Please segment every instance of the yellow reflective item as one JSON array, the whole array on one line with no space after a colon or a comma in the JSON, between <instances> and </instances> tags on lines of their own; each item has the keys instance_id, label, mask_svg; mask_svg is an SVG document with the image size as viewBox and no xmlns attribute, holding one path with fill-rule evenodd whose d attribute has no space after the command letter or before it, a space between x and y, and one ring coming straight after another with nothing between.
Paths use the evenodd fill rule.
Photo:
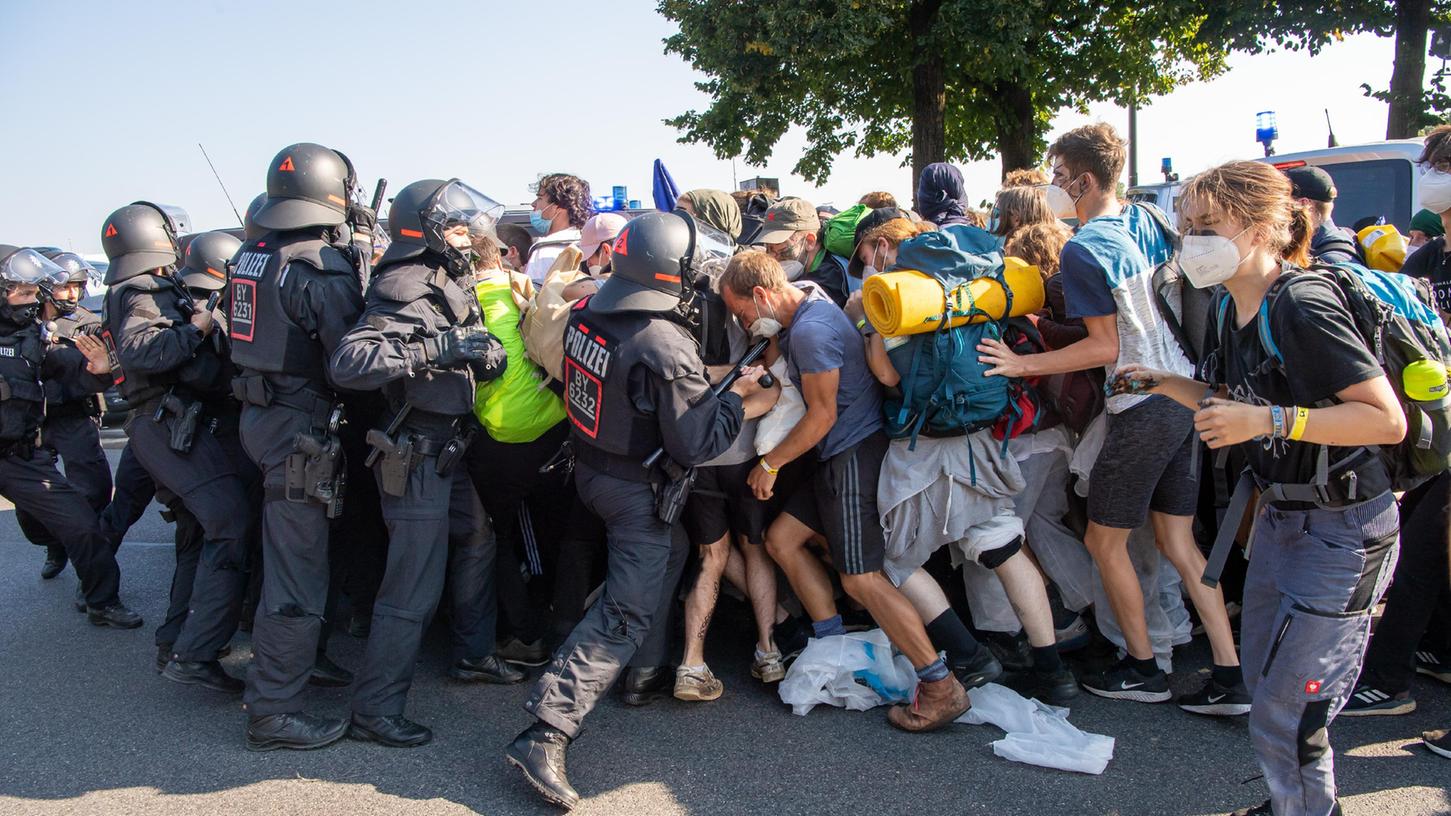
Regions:
<instances>
[{"instance_id":1,"label":"yellow reflective item","mask_svg":"<svg viewBox=\"0 0 1451 816\"><path fill-rule=\"evenodd\" d=\"M1044 287L1038 267L1009 256L1005 261L1003 277L1012 293L1011 313L1005 315L1007 300L1003 287L996 279L984 277L968 281L946 293L940 280L919 271L897 270L872 276L864 282L862 295L865 312L875 328L886 338L935 331L948 319L950 327L1030 314L1042 309L1045 299Z\"/></svg>"},{"instance_id":2,"label":"yellow reflective item","mask_svg":"<svg viewBox=\"0 0 1451 816\"><path fill-rule=\"evenodd\" d=\"M1408 253L1407 241L1393 224L1367 226L1358 232L1357 238L1369 267L1386 272L1399 272Z\"/></svg>"}]
</instances>

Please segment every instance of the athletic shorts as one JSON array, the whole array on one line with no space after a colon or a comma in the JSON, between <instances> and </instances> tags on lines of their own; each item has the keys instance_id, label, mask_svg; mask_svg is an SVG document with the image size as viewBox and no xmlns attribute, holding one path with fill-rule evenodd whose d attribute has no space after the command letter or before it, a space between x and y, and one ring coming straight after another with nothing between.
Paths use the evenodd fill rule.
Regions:
<instances>
[{"instance_id":1,"label":"athletic shorts","mask_svg":"<svg viewBox=\"0 0 1451 816\"><path fill-rule=\"evenodd\" d=\"M881 570L885 559L885 543L877 505L877 484L889 443L886 435L878 431L852 447L820 463L811 480L795 490L787 500L783 511L826 538L835 568L843 575L865 574Z\"/></svg>"},{"instance_id":2,"label":"athletic shorts","mask_svg":"<svg viewBox=\"0 0 1451 816\"><path fill-rule=\"evenodd\" d=\"M1193 412L1166 397L1154 396L1120 413L1108 415L1106 438L1089 478L1088 519L1101 526L1122 529L1136 529L1144 524L1150 511L1177 516L1193 516L1197 508L1198 474L1193 471L1194 447L1200 443L1193 426Z\"/></svg>"},{"instance_id":3,"label":"athletic shorts","mask_svg":"<svg viewBox=\"0 0 1451 816\"><path fill-rule=\"evenodd\" d=\"M776 481L776 489L772 499L764 501L756 499L746 480L758 460L753 459L741 464L700 467L681 522L693 547L714 544L729 533L745 537L750 544L763 545L766 530L779 512L787 496L799 485L809 479L814 464L804 457L781 469Z\"/></svg>"}]
</instances>

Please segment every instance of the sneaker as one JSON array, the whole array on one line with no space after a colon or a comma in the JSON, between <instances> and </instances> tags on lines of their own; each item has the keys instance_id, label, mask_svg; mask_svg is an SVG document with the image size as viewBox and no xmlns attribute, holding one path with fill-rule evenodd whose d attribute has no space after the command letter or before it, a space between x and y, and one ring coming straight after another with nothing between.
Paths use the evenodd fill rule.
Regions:
<instances>
[{"instance_id":1,"label":"sneaker","mask_svg":"<svg viewBox=\"0 0 1451 816\"><path fill-rule=\"evenodd\" d=\"M949 663L949 669L965 689L972 689L997 681L1004 674L1004 668L991 650L980 643L977 651L968 659L961 663Z\"/></svg>"},{"instance_id":2,"label":"sneaker","mask_svg":"<svg viewBox=\"0 0 1451 816\"><path fill-rule=\"evenodd\" d=\"M1157 668L1154 674L1146 676L1122 661L1106 670L1085 675L1080 682L1086 690L1095 695L1107 698L1149 703L1166 702L1172 698L1166 674Z\"/></svg>"},{"instance_id":3,"label":"sneaker","mask_svg":"<svg viewBox=\"0 0 1451 816\"><path fill-rule=\"evenodd\" d=\"M1080 695L1078 683L1071 670L1065 665L1060 665L1057 670L1050 672L1033 671L1016 674L1003 678L1002 683L1026 698L1036 699L1048 705L1067 707Z\"/></svg>"},{"instance_id":4,"label":"sneaker","mask_svg":"<svg viewBox=\"0 0 1451 816\"><path fill-rule=\"evenodd\" d=\"M1347 717L1368 716L1387 716L1408 714L1416 710L1416 703L1407 692L1392 694L1369 684L1362 684L1356 686L1340 714Z\"/></svg>"},{"instance_id":5,"label":"sneaker","mask_svg":"<svg viewBox=\"0 0 1451 816\"><path fill-rule=\"evenodd\" d=\"M1055 617L1055 634L1057 646L1060 653L1075 651L1088 645L1091 639L1091 635L1088 625L1082 616L1074 614L1070 620L1060 627Z\"/></svg>"},{"instance_id":6,"label":"sneaker","mask_svg":"<svg viewBox=\"0 0 1451 816\"><path fill-rule=\"evenodd\" d=\"M1031 648L1025 634L1021 631L1015 634L992 632L984 632L983 642L991 649L993 654L1001 664L1004 670L1011 672L1026 672L1031 670L1033 666Z\"/></svg>"},{"instance_id":7,"label":"sneaker","mask_svg":"<svg viewBox=\"0 0 1451 816\"><path fill-rule=\"evenodd\" d=\"M1211 677L1200 690L1180 697L1176 703L1181 709L1193 713L1212 716L1239 716L1246 715L1251 711L1252 698L1242 682L1232 687L1224 686Z\"/></svg>"},{"instance_id":8,"label":"sneaker","mask_svg":"<svg viewBox=\"0 0 1451 816\"><path fill-rule=\"evenodd\" d=\"M545 665L549 660L550 654L544 643L542 638L527 643L511 637L504 643L499 645L495 652L496 656L507 662L530 667L537 667Z\"/></svg>"},{"instance_id":9,"label":"sneaker","mask_svg":"<svg viewBox=\"0 0 1451 816\"><path fill-rule=\"evenodd\" d=\"M1433 678L1445 683L1451 684L1451 652L1440 652L1429 650L1418 650L1415 657L1416 672Z\"/></svg>"},{"instance_id":10,"label":"sneaker","mask_svg":"<svg viewBox=\"0 0 1451 816\"><path fill-rule=\"evenodd\" d=\"M807 645L810 637L810 628L806 626L795 616L791 616L773 626L772 640L776 644L783 657L783 663L793 661Z\"/></svg>"},{"instance_id":11,"label":"sneaker","mask_svg":"<svg viewBox=\"0 0 1451 816\"><path fill-rule=\"evenodd\" d=\"M1423 732L1422 738L1425 745L1432 752L1446 758L1451 758L1451 729L1441 729L1443 730Z\"/></svg>"},{"instance_id":12,"label":"sneaker","mask_svg":"<svg viewBox=\"0 0 1451 816\"><path fill-rule=\"evenodd\" d=\"M1273 812L1270 800L1266 801L1256 806L1238 809L1228 816L1273 816Z\"/></svg>"},{"instance_id":13,"label":"sneaker","mask_svg":"<svg viewBox=\"0 0 1451 816\"><path fill-rule=\"evenodd\" d=\"M753 677L767 684L779 682L784 678L786 673L782 655L779 651L771 651L764 654L757 652L750 672Z\"/></svg>"},{"instance_id":14,"label":"sneaker","mask_svg":"<svg viewBox=\"0 0 1451 816\"><path fill-rule=\"evenodd\" d=\"M723 693L723 684L713 674L707 666L696 669L681 666L677 668L673 695L676 699L693 702L710 701L718 699Z\"/></svg>"}]
</instances>

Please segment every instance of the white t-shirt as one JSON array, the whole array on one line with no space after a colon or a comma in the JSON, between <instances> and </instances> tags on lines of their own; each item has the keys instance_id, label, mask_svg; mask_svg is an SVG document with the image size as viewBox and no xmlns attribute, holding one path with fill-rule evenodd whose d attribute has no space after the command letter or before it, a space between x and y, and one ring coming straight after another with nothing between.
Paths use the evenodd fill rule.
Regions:
<instances>
[{"instance_id":1,"label":"white t-shirt","mask_svg":"<svg viewBox=\"0 0 1451 816\"><path fill-rule=\"evenodd\" d=\"M531 249L525 272L537 286L542 284L548 272L560 254L568 247L577 243L581 237L580 229L573 227L569 227L538 239Z\"/></svg>"}]
</instances>

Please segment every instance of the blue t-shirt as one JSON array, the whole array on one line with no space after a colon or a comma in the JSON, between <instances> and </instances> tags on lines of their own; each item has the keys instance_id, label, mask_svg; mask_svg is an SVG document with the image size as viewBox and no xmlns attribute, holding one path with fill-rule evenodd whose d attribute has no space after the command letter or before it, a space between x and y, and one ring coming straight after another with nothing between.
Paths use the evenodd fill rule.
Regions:
<instances>
[{"instance_id":1,"label":"blue t-shirt","mask_svg":"<svg viewBox=\"0 0 1451 816\"><path fill-rule=\"evenodd\" d=\"M1156 305L1152 287L1153 269L1169 257L1170 249L1164 235L1144 205L1126 205L1120 213L1098 217L1082 225L1060 254L1060 273L1068 316L1082 318L1114 316L1119 337L1119 358L1105 368L1110 375L1117 368L1131 363L1188 376L1193 370ZM1120 394L1108 399L1108 413L1118 413L1147 398L1141 395Z\"/></svg>"},{"instance_id":2,"label":"blue t-shirt","mask_svg":"<svg viewBox=\"0 0 1451 816\"><path fill-rule=\"evenodd\" d=\"M839 370L836 422L818 446L819 459L826 460L850 448L883 427L882 397L879 384L867 365L862 338L843 311L829 300L808 297L799 307L790 326L782 331L779 341L782 353L787 356L789 376L796 387L800 389L802 375Z\"/></svg>"}]
</instances>

